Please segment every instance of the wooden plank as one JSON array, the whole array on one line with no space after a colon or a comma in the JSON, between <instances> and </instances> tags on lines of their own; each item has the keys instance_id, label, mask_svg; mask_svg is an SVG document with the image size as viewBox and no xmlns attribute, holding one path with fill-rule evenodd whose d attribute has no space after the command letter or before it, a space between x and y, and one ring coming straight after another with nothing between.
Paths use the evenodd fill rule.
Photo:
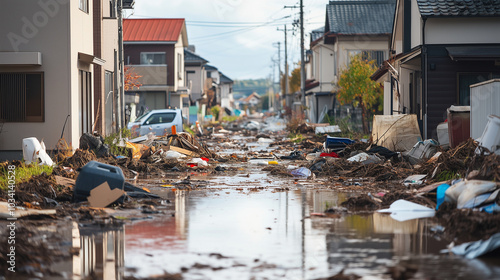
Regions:
<instances>
[{"instance_id":1,"label":"wooden plank","mask_svg":"<svg viewBox=\"0 0 500 280\"><path fill-rule=\"evenodd\" d=\"M170 150L172 150L188 156L198 157L200 156L196 153L192 151L187 150L179 147L174 146L170 146Z\"/></svg>"}]
</instances>

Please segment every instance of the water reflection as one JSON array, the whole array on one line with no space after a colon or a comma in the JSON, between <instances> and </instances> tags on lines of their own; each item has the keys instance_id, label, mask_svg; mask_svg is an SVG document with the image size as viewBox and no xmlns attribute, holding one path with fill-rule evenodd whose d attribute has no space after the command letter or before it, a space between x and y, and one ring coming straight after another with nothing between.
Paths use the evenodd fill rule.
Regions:
<instances>
[{"instance_id":1,"label":"water reflection","mask_svg":"<svg viewBox=\"0 0 500 280\"><path fill-rule=\"evenodd\" d=\"M82 278L92 275L98 279L120 279L124 276L147 277L153 275L182 272L184 279L312 279L331 276L342 270L347 274L353 273L373 279L386 279L387 266L411 264L419 268L415 278L456 279L474 279L474 275L484 279L495 279L499 274L499 266L495 263L484 262L480 260L471 261L440 255L438 251L450 242L439 241L428 235L428 228L434 225L433 219L427 219L398 222L386 215L377 213L362 215L335 215L324 217L309 216L315 212L321 212L330 207L336 207L347 198L346 194L302 188L287 192L219 190L187 191L169 192L169 199L175 202L175 216L159 216L152 220L141 220L127 223L124 227L107 228L74 226L73 231L73 247L80 247L80 254L72 259L73 274ZM451 267L454 271L439 269L444 266Z\"/></svg>"},{"instance_id":2,"label":"water reflection","mask_svg":"<svg viewBox=\"0 0 500 280\"><path fill-rule=\"evenodd\" d=\"M53 265L52 270L57 271L71 279L85 279L89 278L96 279L122 279L123 275L125 243L124 232L124 227L122 224L104 225L84 225L73 222L71 228L66 235L66 240L71 240L71 244L74 253L72 258L60 263Z\"/></svg>"}]
</instances>

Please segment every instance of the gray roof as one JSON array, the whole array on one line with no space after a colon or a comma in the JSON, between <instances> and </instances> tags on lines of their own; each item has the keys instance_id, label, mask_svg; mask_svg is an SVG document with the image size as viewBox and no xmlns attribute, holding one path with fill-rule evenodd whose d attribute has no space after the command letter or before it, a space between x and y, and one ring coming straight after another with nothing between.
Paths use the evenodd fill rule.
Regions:
<instances>
[{"instance_id":1,"label":"gray roof","mask_svg":"<svg viewBox=\"0 0 500 280\"><path fill-rule=\"evenodd\" d=\"M234 83L234 81L221 72L219 72L220 76L220 82L223 83Z\"/></svg>"},{"instance_id":2,"label":"gray roof","mask_svg":"<svg viewBox=\"0 0 500 280\"><path fill-rule=\"evenodd\" d=\"M330 33L351 35L360 34L390 34L392 30L394 16L396 4L396 0L331 0L327 6L327 11L325 31Z\"/></svg>"},{"instance_id":3,"label":"gray roof","mask_svg":"<svg viewBox=\"0 0 500 280\"><path fill-rule=\"evenodd\" d=\"M209 62L197 54L196 54L186 48L184 50L184 57L185 63L192 64L192 63L197 64L205 64Z\"/></svg>"},{"instance_id":4,"label":"gray roof","mask_svg":"<svg viewBox=\"0 0 500 280\"><path fill-rule=\"evenodd\" d=\"M311 33L311 42L313 42L322 37L323 37L325 31L325 27L323 25L323 27L316 29L312 30Z\"/></svg>"},{"instance_id":5,"label":"gray roof","mask_svg":"<svg viewBox=\"0 0 500 280\"><path fill-rule=\"evenodd\" d=\"M422 17L483 17L500 16L500 0L416 0Z\"/></svg>"},{"instance_id":6,"label":"gray roof","mask_svg":"<svg viewBox=\"0 0 500 280\"><path fill-rule=\"evenodd\" d=\"M214 71L219 69L211 65L206 65L204 66L205 70L207 70Z\"/></svg>"}]
</instances>

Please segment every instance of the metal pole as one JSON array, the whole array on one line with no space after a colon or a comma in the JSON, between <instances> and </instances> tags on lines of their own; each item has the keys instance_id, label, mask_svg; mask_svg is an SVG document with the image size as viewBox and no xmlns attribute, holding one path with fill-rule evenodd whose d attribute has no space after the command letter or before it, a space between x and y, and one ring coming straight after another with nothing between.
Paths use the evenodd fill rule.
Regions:
<instances>
[{"instance_id":1,"label":"metal pole","mask_svg":"<svg viewBox=\"0 0 500 280\"><path fill-rule=\"evenodd\" d=\"M300 19L301 39L301 90L301 96L302 106L305 107L305 70L304 51L305 53L304 46L304 19L303 4L303 0L300 0ZM302 110L304 109L303 107Z\"/></svg>"},{"instance_id":2,"label":"metal pole","mask_svg":"<svg viewBox=\"0 0 500 280\"><path fill-rule=\"evenodd\" d=\"M124 118L124 86L123 88L124 82L124 70L123 47L123 17L122 13L123 9L123 0L118 0L118 12L117 10L118 18L118 48L119 70L119 74L120 76L118 88L119 92L119 108L118 117L120 131L123 126L125 121Z\"/></svg>"},{"instance_id":3,"label":"metal pole","mask_svg":"<svg viewBox=\"0 0 500 280\"><path fill-rule=\"evenodd\" d=\"M285 24L284 28L285 36L285 88L284 97L286 101L289 89L288 72L288 67L287 50L287 27Z\"/></svg>"}]
</instances>

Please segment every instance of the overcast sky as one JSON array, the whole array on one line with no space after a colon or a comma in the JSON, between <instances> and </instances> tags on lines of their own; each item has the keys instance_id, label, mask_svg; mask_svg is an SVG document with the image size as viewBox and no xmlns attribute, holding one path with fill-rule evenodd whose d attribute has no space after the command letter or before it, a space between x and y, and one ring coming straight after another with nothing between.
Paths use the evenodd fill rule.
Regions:
<instances>
[{"instance_id":1,"label":"overcast sky","mask_svg":"<svg viewBox=\"0 0 500 280\"><path fill-rule=\"evenodd\" d=\"M283 6L298 6L299 0L157 0L153 1L141 0L136 0L133 14L128 13L127 18L186 18L187 30L189 44L195 45L197 53L222 72L233 79L268 78L272 73L272 59L278 60L278 53L277 42L281 40L281 61L284 66L284 32L276 29L283 29L285 24L290 31L288 35L288 45L290 72L294 63L300 62L300 32L298 28L293 29L293 22L299 19L299 9L285 8ZM327 0L304 0L305 44L307 50L309 42L309 31L324 26ZM276 67L276 80L278 71Z\"/></svg>"}]
</instances>

